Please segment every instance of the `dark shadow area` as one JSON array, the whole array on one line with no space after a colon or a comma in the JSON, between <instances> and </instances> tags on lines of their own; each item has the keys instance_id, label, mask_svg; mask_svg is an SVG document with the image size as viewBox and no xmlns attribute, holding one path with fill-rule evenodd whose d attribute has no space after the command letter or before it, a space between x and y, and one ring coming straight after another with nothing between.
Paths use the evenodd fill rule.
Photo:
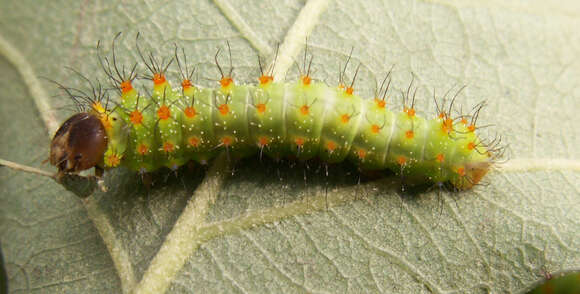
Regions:
<instances>
[{"instance_id":1,"label":"dark shadow area","mask_svg":"<svg viewBox=\"0 0 580 294\"><path fill-rule=\"evenodd\" d=\"M0 248L0 293L8 293L8 280L7 273L5 268L4 259L1 247Z\"/></svg>"}]
</instances>

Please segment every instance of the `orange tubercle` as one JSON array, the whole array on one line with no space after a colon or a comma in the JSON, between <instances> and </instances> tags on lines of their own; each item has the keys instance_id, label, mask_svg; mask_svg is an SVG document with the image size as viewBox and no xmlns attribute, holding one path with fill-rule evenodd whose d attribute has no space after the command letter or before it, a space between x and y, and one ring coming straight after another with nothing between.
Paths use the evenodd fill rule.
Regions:
<instances>
[{"instance_id":1,"label":"orange tubercle","mask_svg":"<svg viewBox=\"0 0 580 294\"><path fill-rule=\"evenodd\" d=\"M363 149L359 149L357 152L357 157L358 155L359 159L364 159L366 156L366 151Z\"/></svg>"},{"instance_id":2,"label":"orange tubercle","mask_svg":"<svg viewBox=\"0 0 580 294\"><path fill-rule=\"evenodd\" d=\"M347 87L345 91L345 93L349 95L353 95L354 91L354 88L350 87Z\"/></svg>"},{"instance_id":3,"label":"orange tubercle","mask_svg":"<svg viewBox=\"0 0 580 294\"><path fill-rule=\"evenodd\" d=\"M101 115L100 118L100 120L103 126L107 131L112 129L112 124L111 119L109 115Z\"/></svg>"},{"instance_id":4,"label":"orange tubercle","mask_svg":"<svg viewBox=\"0 0 580 294\"><path fill-rule=\"evenodd\" d=\"M467 127L468 131L473 132L474 132L476 128L475 125L472 124Z\"/></svg>"},{"instance_id":5,"label":"orange tubercle","mask_svg":"<svg viewBox=\"0 0 580 294\"><path fill-rule=\"evenodd\" d=\"M139 144L137 148L137 152L141 155L146 155L148 153L149 149L147 145L142 143L140 144Z\"/></svg>"},{"instance_id":6,"label":"orange tubercle","mask_svg":"<svg viewBox=\"0 0 580 294\"><path fill-rule=\"evenodd\" d=\"M263 75L261 77L260 75L259 79L260 85L266 85L272 82L273 80L273 76Z\"/></svg>"},{"instance_id":7,"label":"orange tubercle","mask_svg":"<svg viewBox=\"0 0 580 294\"><path fill-rule=\"evenodd\" d=\"M406 112L408 116L411 117L415 116L416 112L414 109L415 108L405 108L404 110L405 114Z\"/></svg>"},{"instance_id":8,"label":"orange tubercle","mask_svg":"<svg viewBox=\"0 0 580 294\"><path fill-rule=\"evenodd\" d=\"M350 118L350 115L346 114L342 114L344 115L341 115L341 122L345 124L349 122Z\"/></svg>"},{"instance_id":9,"label":"orange tubercle","mask_svg":"<svg viewBox=\"0 0 580 294\"><path fill-rule=\"evenodd\" d=\"M175 149L175 145L168 141L167 141L163 143L163 151L167 152L165 153L170 153L174 151Z\"/></svg>"},{"instance_id":10,"label":"orange tubercle","mask_svg":"<svg viewBox=\"0 0 580 294\"><path fill-rule=\"evenodd\" d=\"M111 155L107 156L105 161L106 165L110 166L111 167L116 167L120 165L121 158L119 155L115 154L109 154Z\"/></svg>"},{"instance_id":11,"label":"orange tubercle","mask_svg":"<svg viewBox=\"0 0 580 294\"><path fill-rule=\"evenodd\" d=\"M233 142L233 139L231 137L227 136L221 139L223 145L227 146L231 146Z\"/></svg>"},{"instance_id":12,"label":"orange tubercle","mask_svg":"<svg viewBox=\"0 0 580 294\"><path fill-rule=\"evenodd\" d=\"M227 115L229 112L229 108L228 104L223 104L219 106L218 109L221 115Z\"/></svg>"},{"instance_id":13,"label":"orange tubercle","mask_svg":"<svg viewBox=\"0 0 580 294\"><path fill-rule=\"evenodd\" d=\"M406 131L405 135L407 139L413 139L414 137L414 132L411 130L407 130L409 131Z\"/></svg>"},{"instance_id":14,"label":"orange tubercle","mask_svg":"<svg viewBox=\"0 0 580 294\"><path fill-rule=\"evenodd\" d=\"M190 137L188 140L188 144L192 147L198 147L200 143L200 140L196 137Z\"/></svg>"},{"instance_id":15,"label":"orange tubercle","mask_svg":"<svg viewBox=\"0 0 580 294\"><path fill-rule=\"evenodd\" d=\"M193 86L191 81L188 79L184 79L181 83L182 87L184 90L187 89L191 88Z\"/></svg>"},{"instance_id":16,"label":"orange tubercle","mask_svg":"<svg viewBox=\"0 0 580 294\"><path fill-rule=\"evenodd\" d=\"M131 80L127 80L120 83L119 87L121 90L122 94L128 93L129 92L133 89Z\"/></svg>"},{"instance_id":17,"label":"orange tubercle","mask_svg":"<svg viewBox=\"0 0 580 294\"><path fill-rule=\"evenodd\" d=\"M220 80L220 84L222 88L227 88L233 84L234 82L233 78L231 77L224 77Z\"/></svg>"},{"instance_id":18,"label":"orange tubercle","mask_svg":"<svg viewBox=\"0 0 580 294\"><path fill-rule=\"evenodd\" d=\"M193 118L197 115L196 110L194 107L190 106L185 108L184 113L188 118Z\"/></svg>"},{"instance_id":19,"label":"orange tubercle","mask_svg":"<svg viewBox=\"0 0 580 294\"><path fill-rule=\"evenodd\" d=\"M258 145L261 147L263 147L269 144L269 138L265 136L260 136L262 137L259 137L258 141Z\"/></svg>"},{"instance_id":20,"label":"orange tubercle","mask_svg":"<svg viewBox=\"0 0 580 294\"><path fill-rule=\"evenodd\" d=\"M166 78L165 78L164 74L160 73L155 73L153 76L152 80L153 80L155 86L158 86L164 84L166 82Z\"/></svg>"},{"instance_id":21,"label":"orange tubercle","mask_svg":"<svg viewBox=\"0 0 580 294\"><path fill-rule=\"evenodd\" d=\"M385 101L381 99L375 98L375 103L378 108L384 109L386 107L386 103Z\"/></svg>"},{"instance_id":22,"label":"orange tubercle","mask_svg":"<svg viewBox=\"0 0 580 294\"><path fill-rule=\"evenodd\" d=\"M300 109L301 114L304 115L308 115L309 113L309 106L307 105L303 105Z\"/></svg>"},{"instance_id":23,"label":"orange tubercle","mask_svg":"<svg viewBox=\"0 0 580 294\"><path fill-rule=\"evenodd\" d=\"M326 143L326 148L330 151L332 152L333 151L337 148L337 144L336 143L332 141L328 141L327 145Z\"/></svg>"},{"instance_id":24,"label":"orange tubercle","mask_svg":"<svg viewBox=\"0 0 580 294\"><path fill-rule=\"evenodd\" d=\"M378 125L374 124L372 125L371 126L371 131L372 133L377 134L379 133L381 129Z\"/></svg>"},{"instance_id":25,"label":"orange tubercle","mask_svg":"<svg viewBox=\"0 0 580 294\"><path fill-rule=\"evenodd\" d=\"M130 120L131 122L134 126L142 124L143 120L143 116L141 112L137 110L134 110L134 111L130 113Z\"/></svg>"},{"instance_id":26,"label":"orange tubercle","mask_svg":"<svg viewBox=\"0 0 580 294\"><path fill-rule=\"evenodd\" d=\"M442 163L444 162L444 158L445 158L443 154L439 153L441 154L437 154L436 159L437 162Z\"/></svg>"},{"instance_id":27,"label":"orange tubercle","mask_svg":"<svg viewBox=\"0 0 580 294\"><path fill-rule=\"evenodd\" d=\"M295 139L295 142L297 146L301 147L303 146L305 141L304 138L300 137L299 137Z\"/></svg>"},{"instance_id":28,"label":"orange tubercle","mask_svg":"<svg viewBox=\"0 0 580 294\"><path fill-rule=\"evenodd\" d=\"M467 149L471 151L471 150L475 149L476 145L474 142L469 142L467 145Z\"/></svg>"},{"instance_id":29,"label":"orange tubercle","mask_svg":"<svg viewBox=\"0 0 580 294\"><path fill-rule=\"evenodd\" d=\"M397 163L402 166L403 165L407 162L407 161L406 157L402 156L399 156L397 159Z\"/></svg>"},{"instance_id":30,"label":"orange tubercle","mask_svg":"<svg viewBox=\"0 0 580 294\"><path fill-rule=\"evenodd\" d=\"M306 75L301 77L302 84L306 86L310 85L312 80L311 79L308 75Z\"/></svg>"},{"instance_id":31,"label":"orange tubercle","mask_svg":"<svg viewBox=\"0 0 580 294\"><path fill-rule=\"evenodd\" d=\"M266 105L264 103L260 103L256 105L256 108L257 112L261 114L265 112L266 110Z\"/></svg>"},{"instance_id":32,"label":"orange tubercle","mask_svg":"<svg viewBox=\"0 0 580 294\"><path fill-rule=\"evenodd\" d=\"M98 114L103 114L107 111L105 109L99 101L95 101L91 106L93 110L94 111Z\"/></svg>"},{"instance_id":33,"label":"orange tubercle","mask_svg":"<svg viewBox=\"0 0 580 294\"><path fill-rule=\"evenodd\" d=\"M453 121L451 118L447 118L443 120L441 128L444 133L449 134L452 130L453 132Z\"/></svg>"},{"instance_id":34,"label":"orange tubercle","mask_svg":"<svg viewBox=\"0 0 580 294\"><path fill-rule=\"evenodd\" d=\"M168 106L164 105L161 105L157 111L157 115L160 120L166 120L170 118L171 116L171 112Z\"/></svg>"},{"instance_id":35,"label":"orange tubercle","mask_svg":"<svg viewBox=\"0 0 580 294\"><path fill-rule=\"evenodd\" d=\"M457 174L462 177L464 177L466 175L465 170L465 168L463 167L461 167L457 169Z\"/></svg>"}]
</instances>

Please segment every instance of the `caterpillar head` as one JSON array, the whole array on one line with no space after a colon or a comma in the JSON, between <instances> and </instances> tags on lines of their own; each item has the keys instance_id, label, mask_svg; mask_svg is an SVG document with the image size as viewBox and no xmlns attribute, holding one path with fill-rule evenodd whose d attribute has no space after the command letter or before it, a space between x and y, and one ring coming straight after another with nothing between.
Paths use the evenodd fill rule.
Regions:
<instances>
[{"instance_id":1,"label":"caterpillar head","mask_svg":"<svg viewBox=\"0 0 580 294\"><path fill-rule=\"evenodd\" d=\"M51 164L57 167L60 172L70 172L74 173L91 168L102 162L108 141L105 129L97 114L82 112L74 115L65 121L57 131L52 140L49 159Z\"/></svg>"}]
</instances>

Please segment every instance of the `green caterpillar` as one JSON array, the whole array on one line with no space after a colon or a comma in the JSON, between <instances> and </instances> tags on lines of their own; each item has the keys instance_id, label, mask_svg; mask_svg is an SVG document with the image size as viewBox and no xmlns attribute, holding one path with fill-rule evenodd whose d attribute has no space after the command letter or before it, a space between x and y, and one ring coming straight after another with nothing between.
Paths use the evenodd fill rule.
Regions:
<instances>
[{"instance_id":1,"label":"green caterpillar","mask_svg":"<svg viewBox=\"0 0 580 294\"><path fill-rule=\"evenodd\" d=\"M337 163L348 159L364 170L392 170L410 182L450 183L459 190L469 189L481 181L500 154L495 141L487 144L477 136L475 123L482 104L478 106L472 116L451 117L451 110L440 110L438 117L427 119L415 115L414 102L398 111L388 109L385 101L384 80L378 95L372 99L364 99L354 94L353 86L346 86L341 82L335 87L313 81L307 71L296 82L275 82L271 74L261 74L258 85L236 85L230 73L224 74L218 63L216 53L216 63L222 75L219 89L194 87L187 65L178 91L164 78L167 67L159 66L153 57L144 62L152 74L153 89L150 95L144 96L133 87L135 66L129 75L118 70L115 60L101 59L101 65L120 93L120 102L111 110L104 104L107 94L97 90L92 98L68 93L76 100L90 100L88 109L69 118L58 130L51 144L50 161L63 173L73 173L93 167L99 170L123 166L142 173L165 167L175 169L191 160L206 163L224 150L237 158L259 153L274 158L295 158L302 161L317 158L328 163ZM182 65L177 58L178 67L182 71ZM406 101L411 96L407 90Z\"/></svg>"}]
</instances>

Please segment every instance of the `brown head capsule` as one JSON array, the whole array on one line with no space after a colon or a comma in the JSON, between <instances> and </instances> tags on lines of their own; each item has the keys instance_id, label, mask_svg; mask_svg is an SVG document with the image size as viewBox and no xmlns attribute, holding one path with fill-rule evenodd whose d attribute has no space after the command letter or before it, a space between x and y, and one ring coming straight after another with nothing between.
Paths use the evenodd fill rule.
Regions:
<instances>
[{"instance_id":1,"label":"brown head capsule","mask_svg":"<svg viewBox=\"0 0 580 294\"><path fill-rule=\"evenodd\" d=\"M98 117L90 113L79 113L74 115L64 122L58 130L51 142L50 158L50 163L58 168L60 172L77 172L91 168L97 165L101 162L107 146L107 138L105 129Z\"/></svg>"}]
</instances>

